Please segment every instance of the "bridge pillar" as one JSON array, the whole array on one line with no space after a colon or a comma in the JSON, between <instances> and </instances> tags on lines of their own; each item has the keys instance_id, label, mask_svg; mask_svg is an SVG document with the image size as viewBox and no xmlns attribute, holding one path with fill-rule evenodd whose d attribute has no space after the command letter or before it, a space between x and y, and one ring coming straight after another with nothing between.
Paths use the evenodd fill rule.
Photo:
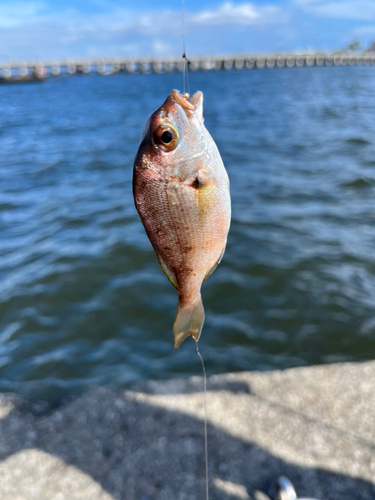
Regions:
<instances>
[{"instance_id":1,"label":"bridge pillar","mask_svg":"<svg viewBox=\"0 0 375 500\"><path fill-rule=\"evenodd\" d=\"M151 74L152 72L152 66L151 62L147 61L140 63L139 68L140 72L144 74Z\"/></svg>"},{"instance_id":2,"label":"bridge pillar","mask_svg":"<svg viewBox=\"0 0 375 500\"><path fill-rule=\"evenodd\" d=\"M125 64L125 69L128 73L133 74L137 73L139 68L139 66L134 62L130 62ZM152 64L152 69L154 69L153 66Z\"/></svg>"},{"instance_id":3,"label":"bridge pillar","mask_svg":"<svg viewBox=\"0 0 375 500\"><path fill-rule=\"evenodd\" d=\"M314 66L315 62L316 61L314 56L307 56L306 59L306 65L307 67L311 67Z\"/></svg>"},{"instance_id":4,"label":"bridge pillar","mask_svg":"<svg viewBox=\"0 0 375 500\"><path fill-rule=\"evenodd\" d=\"M32 75L33 75L38 78L43 79L46 77L46 68L43 66L39 65L32 67Z\"/></svg>"},{"instance_id":5,"label":"bridge pillar","mask_svg":"<svg viewBox=\"0 0 375 500\"><path fill-rule=\"evenodd\" d=\"M214 63L214 65L213 69L216 71L220 71L222 68L222 64L224 63L220 60L216 60Z\"/></svg>"},{"instance_id":6,"label":"bridge pillar","mask_svg":"<svg viewBox=\"0 0 375 500\"><path fill-rule=\"evenodd\" d=\"M163 63L159 62L154 62L152 66L154 72L160 74L165 72Z\"/></svg>"},{"instance_id":7,"label":"bridge pillar","mask_svg":"<svg viewBox=\"0 0 375 500\"><path fill-rule=\"evenodd\" d=\"M238 70L242 70L244 67L245 63L244 59L240 58L242 59L236 59L234 63L235 68Z\"/></svg>"},{"instance_id":8,"label":"bridge pillar","mask_svg":"<svg viewBox=\"0 0 375 500\"><path fill-rule=\"evenodd\" d=\"M211 60L202 60L200 63L201 70L205 72L205 71L209 71L213 69L214 69L214 65L215 63Z\"/></svg>"},{"instance_id":9,"label":"bridge pillar","mask_svg":"<svg viewBox=\"0 0 375 500\"><path fill-rule=\"evenodd\" d=\"M286 61L286 63L287 67L291 68L292 67L295 65L295 58L293 57L288 57Z\"/></svg>"},{"instance_id":10,"label":"bridge pillar","mask_svg":"<svg viewBox=\"0 0 375 500\"><path fill-rule=\"evenodd\" d=\"M333 62L335 66L339 66L341 63L341 57L336 55L337 56L334 56Z\"/></svg>"},{"instance_id":11,"label":"bridge pillar","mask_svg":"<svg viewBox=\"0 0 375 500\"><path fill-rule=\"evenodd\" d=\"M76 66L76 72L79 73L87 74L90 73L91 67L89 64L81 64Z\"/></svg>"},{"instance_id":12,"label":"bridge pillar","mask_svg":"<svg viewBox=\"0 0 375 500\"><path fill-rule=\"evenodd\" d=\"M301 67L304 66L305 62L305 58L301 57L297 57L299 58L296 58L296 65L297 67Z\"/></svg>"},{"instance_id":13,"label":"bridge pillar","mask_svg":"<svg viewBox=\"0 0 375 500\"><path fill-rule=\"evenodd\" d=\"M250 58L246 60L245 64L247 69L253 69L255 65L255 58Z\"/></svg>"},{"instance_id":14,"label":"bridge pillar","mask_svg":"<svg viewBox=\"0 0 375 500\"><path fill-rule=\"evenodd\" d=\"M172 61L167 61L164 66L165 70L165 72L167 72L169 73L174 71L175 67L175 63Z\"/></svg>"}]
</instances>

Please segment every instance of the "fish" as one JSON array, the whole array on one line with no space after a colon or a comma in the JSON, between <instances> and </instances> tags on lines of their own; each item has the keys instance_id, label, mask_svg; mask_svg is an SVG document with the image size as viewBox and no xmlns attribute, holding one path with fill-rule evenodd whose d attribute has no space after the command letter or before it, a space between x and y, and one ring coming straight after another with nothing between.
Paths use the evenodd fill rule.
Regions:
<instances>
[{"instance_id":1,"label":"fish","mask_svg":"<svg viewBox=\"0 0 375 500\"><path fill-rule=\"evenodd\" d=\"M147 120L135 159L133 175L133 192L135 205L162 269L178 293L177 313L173 327L174 346L177 350L189 335L198 342L202 329L205 316L201 295L201 286L221 261L226 247L231 217L231 203L229 179L218 149L204 124L203 111L203 93L199 90L190 98L189 94L173 89L167 99Z\"/></svg>"}]
</instances>

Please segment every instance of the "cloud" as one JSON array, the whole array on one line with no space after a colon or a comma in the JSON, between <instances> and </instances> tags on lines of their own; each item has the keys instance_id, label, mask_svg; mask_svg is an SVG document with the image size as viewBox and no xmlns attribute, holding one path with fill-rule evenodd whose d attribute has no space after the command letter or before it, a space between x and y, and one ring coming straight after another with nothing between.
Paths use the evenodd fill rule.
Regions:
<instances>
[{"instance_id":1,"label":"cloud","mask_svg":"<svg viewBox=\"0 0 375 500\"><path fill-rule=\"evenodd\" d=\"M271 5L267 6L257 6L251 3L235 4L231 2L226 2L211 9L206 9L196 12L186 11L184 16L185 20L185 28L187 32L192 31L215 27L246 26L260 24L285 23L288 19L287 13L278 6ZM162 11L151 11L138 17L133 16L133 21L125 26L120 29L145 35L162 36L169 34L181 35L181 14L180 10L172 10L166 9ZM121 17L121 11L117 12Z\"/></svg>"},{"instance_id":2,"label":"cloud","mask_svg":"<svg viewBox=\"0 0 375 500\"><path fill-rule=\"evenodd\" d=\"M359 40L361 41L362 47L367 48L371 46L375 39L375 25L368 25L366 26L362 26L355 28L351 30L348 37L348 41Z\"/></svg>"},{"instance_id":3,"label":"cloud","mask_svg":"<svg viewBox=\"0 0 375 500\"><path fill-rule=\"evenodd\" d=\"M336 1L318 0L294 0L295 4L306 12L316 15L316 16L334 19L341 19L354 20L369 21L375 19L375 0L340 0Z\"/></svg>"},{"instance_id":4,"label":"cloud","mask_svg":"<svg viewBox=\"0 0 375 500\"><path fill-rule=\"evenodd\" d=\"M257 6L251 3L235 4L231 2L226 2L214 9L208 9L188 16L188 25L220 26L235 25L244 26L256 24L266 24L287 22L288 18L287 13L279 7L271 5L267 6Z\"/></svg>"},{"instance_id":5,"label":"cloud","mask_svg":"<svg viewBox=\"0 0 375 500\"><path fill-rule=\"evenodd\" d=\"M103 12L88 13L80 12L74 8L62 8L58 11L51 10L51 6L42 1L6 3L0 6L0 53L0 59L49 59L71 57L105 56L171 55L180 54L181 24L181 11L172 9L140 11L97 0L98 5L107 7ZM222 37L222 29L232 29L232 34L237 35L233 31L233 27L263 26L286 23L288 19L287 13L280 7L273 4L262 6L247 2L236 4L232 2L225 2L214 7L195 11L185 10L185 35L194 33L194 38L208 36L211 30Z\"/></svg>"},{"instance_id":6,"label":"cloud","mask_svg":"<svg viewBox=\"0 0 375 500\"><path fill-rule=\"evenodd\" d=\"M171 45L161 40L157 39L155 40L154 40L152 45L153 51L156 55L167 55L171 53Z\"/></svg>"},{"instance_id":7,"label":"cloud","mask_svg":"<svg viewBox=\"0 0 375 500\"><path fill-rule=\"evenodd\" d=\"M356 28L350 32L354 36L359 36L366 35L375 36L375 25L366 25L368 26L363 26Z\"/></svg>"},{"instance_id":8,"label":"cloud","mask_svg":"<svg viewBox=\"0 0 375 500\"><path fill-rule=\"evenodd\" d=\"M146 35L165 35L169 33L181 33L181 11L168 9L150 10L145 13L127 8L123 8L107 3L107 7L111 7L107 12L98 14L84 14L72 9L61 9L58 13L49 11L46 2L17 2L0 5L0 27L13 27L25 24L47 24L51 22L67 27L70 31L79 29L82 34L94 32L98 30L106 32L128 32ZM232 2L226 2L211 9L206 9L196 12L185 10L185 29L190 29L217 26L223 27L227 26L282 23L288 20L287 12L278 6L272 5L259 6L251 3L236 4Z\"/></svg>"},{"instance_id":9,"label":"cloud","mask_svg":"<svg viewBox=\"0 0 375 500\"><path fill-rule=\"evenodd\" d=\"M0 28L9 28L32 23L42 18L45 13L47 7L44 2L16 2L9 2L0 4Z\"/></svg>"}]
</instances>

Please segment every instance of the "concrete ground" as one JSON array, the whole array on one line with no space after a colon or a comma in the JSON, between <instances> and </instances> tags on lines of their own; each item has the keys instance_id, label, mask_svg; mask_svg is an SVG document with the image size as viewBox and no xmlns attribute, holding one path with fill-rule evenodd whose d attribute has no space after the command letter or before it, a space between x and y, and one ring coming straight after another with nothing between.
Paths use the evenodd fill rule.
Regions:
<instances>
[{"instance_id":1,"label":"concrete ground","mask_svg":"<svg viewBox=\"0 0 375 500\"><path fill-rule=\"evenodd\" d=\"M149 382L125 391L99 387L73 400L51 406L46 403L30 403L7 394L0 397L0 500L114 500L205 500L204 437L202 379L195 377L188 380L173 380L166 382ZM300 496L310 496L324 500L375 499L375 362L356 364L349 363L262 373L254 372L217 376L209 378L207 395L210 491L210 500L260 499L263 493L274 499L277 478L282 474L290 478Z\"/></svg>"}]
</instances>

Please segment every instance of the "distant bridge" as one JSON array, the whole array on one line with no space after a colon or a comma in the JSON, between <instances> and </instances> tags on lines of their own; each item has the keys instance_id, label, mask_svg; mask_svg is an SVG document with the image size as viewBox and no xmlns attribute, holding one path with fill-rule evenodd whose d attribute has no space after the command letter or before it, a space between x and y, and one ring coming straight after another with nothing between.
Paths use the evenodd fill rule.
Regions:
<instances>
[{"instance_id":1,"label":"distant bridge","mask_svg":"<svg viewBox=\"0 0 375 500\"><path fill-rule=\"evenodd\" d=\"M62 75L87 74L95 72L105 76L122 72L133 74L138 73L148 74L153 73L168 73L174 71L183 71L184 61L180 58L143 58L137 59L110 58L106 59L31 62L9 62L0 64L0 81L15 81L44 79L48 76L55 77ZM220 57L194 57L190 59L189 71L215 71L236 69L237 70L259 68L282 68L324 66L346 66L375 65L375 52L357 53L319 53L264 55L244 55Z\"/></svg>"}]
</instances>

